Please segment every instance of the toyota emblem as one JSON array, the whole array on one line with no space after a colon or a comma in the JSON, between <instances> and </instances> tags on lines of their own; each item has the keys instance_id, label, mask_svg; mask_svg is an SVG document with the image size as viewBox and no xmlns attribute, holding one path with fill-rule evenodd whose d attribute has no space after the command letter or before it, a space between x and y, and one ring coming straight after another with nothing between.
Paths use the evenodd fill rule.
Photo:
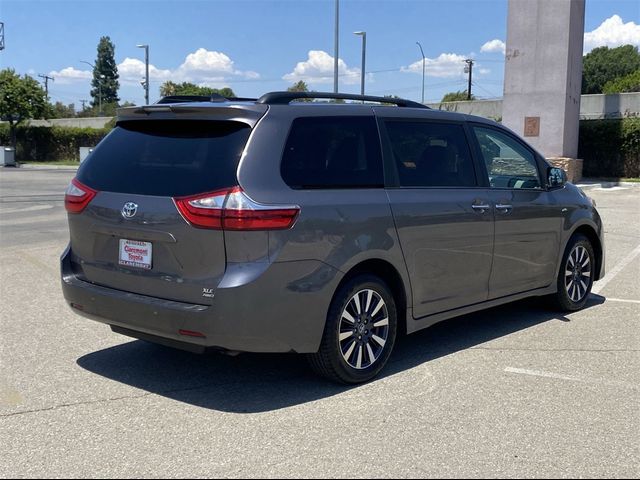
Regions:
<instances>
[{"instance_id":1,"label":"toyota emblem","mask_svg":"<svg viewBox=\"0 0 640 480\"><path fill-rule=\"evenodd\" d=\"M138 206L136 203L132 202L128 202L126 203L125 203L121 211L122 216L125 218L131 218L135 216L137 212Z\"/></svg>"}]
</instances>

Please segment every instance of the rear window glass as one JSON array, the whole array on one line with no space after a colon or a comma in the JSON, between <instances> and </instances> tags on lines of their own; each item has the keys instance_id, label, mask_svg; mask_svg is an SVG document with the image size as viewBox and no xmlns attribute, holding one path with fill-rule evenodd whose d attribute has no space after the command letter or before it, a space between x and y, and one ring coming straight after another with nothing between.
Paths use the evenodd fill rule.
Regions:
<instances>
[{"instance_id":1,"label":"rear window glass","mask_svg":"<svg viewBox=\"0 0 640 480\"><path fill-rule=\"evenodd\" d=\"M387 121L386 124L401 187L472 187L476 185L475 170L463 127L456 124L441 124L429 122L395 121Z\"/></svg>"},{"instance_id":2,"label":"rear window glass","mask_svg":"<svg viewBox=\"0 0 640 480\"><path fill-rule=\"evenodd\" d=\"M282 178L291 188L302 189L370 188L382 187L384 183L379 138L374 117L305 117L294 120L284 153L281 168Z\"/></svg>"},{"instance_id":3,"label":"rear window glass","mask_svg":"<svg viewBox=\"0 0 640 480\"><path fill-rule=\"evenodd\" d=\"M78 174L78 180L95 190L157 196L181 196L205 192L237 185L236 172L239 161L251 130L249 126L243 123L226 121L167 120L121 122L97 147L80 168Z\"/></svg>"}]
</instances>

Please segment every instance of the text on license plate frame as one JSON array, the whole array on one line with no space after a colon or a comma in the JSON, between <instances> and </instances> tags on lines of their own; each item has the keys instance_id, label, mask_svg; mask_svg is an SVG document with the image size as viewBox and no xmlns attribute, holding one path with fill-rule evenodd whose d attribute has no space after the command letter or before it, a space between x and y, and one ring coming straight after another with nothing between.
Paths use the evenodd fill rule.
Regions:
<instances>
[{"instance_id":1,"label":"text on license plate frame","mask_svg":"<svg viewBox=\"0 0 640 480\"><path fill-rule=\"evenodd\" d=\"M124 239L119 239L119 258L118 263L123 266L143 269L148 270L152 270L152 243L134 240Z\"/></svg>"}]
</instances>

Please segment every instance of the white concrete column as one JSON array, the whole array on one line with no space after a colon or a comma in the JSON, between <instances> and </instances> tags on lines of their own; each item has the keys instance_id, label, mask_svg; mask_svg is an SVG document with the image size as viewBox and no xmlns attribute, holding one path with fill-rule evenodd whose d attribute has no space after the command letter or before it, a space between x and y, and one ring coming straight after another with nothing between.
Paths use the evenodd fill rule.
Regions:
<instances>
[{"instance_id":1,"label":"white concrete column","mask_svg":"<svg viewBox=\"0 0 640 480\"><path fill-rule=\"evenodd\" d=\"M582 67L585 0L509 0L505 68L503 112L502 123L520 135L547 157L577 157Z\"/></svg>"}]
</instances>

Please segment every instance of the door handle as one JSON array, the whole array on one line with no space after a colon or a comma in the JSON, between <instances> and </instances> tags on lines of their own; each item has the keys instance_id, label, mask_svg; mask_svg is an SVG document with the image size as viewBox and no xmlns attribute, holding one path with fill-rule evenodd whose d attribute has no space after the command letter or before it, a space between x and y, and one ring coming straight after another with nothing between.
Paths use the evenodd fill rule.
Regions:
<instances>
[{"instance_id":1,"label":"door handle","mask_svg":"<svg viewBox=\"0 0 640 480\"><path fill-rule=\"evenodd\" d=\"M495 208L502 213L509 213L513 208L513 206L512 205L504 204L496 204Z\"/></svg>"},{"instance_id":2,"label":"door handle","mask_svg":"<svg viewBox=\"0 0 640 480\"><path fill-rule=\"evenodd\" d=\"M472 209L478 211L483 214L486 213L484 212L491 209L490 205L486 204L479 204L481 205L474 204L473 206L472 204Z\"/></svg>"}]
</instances>

